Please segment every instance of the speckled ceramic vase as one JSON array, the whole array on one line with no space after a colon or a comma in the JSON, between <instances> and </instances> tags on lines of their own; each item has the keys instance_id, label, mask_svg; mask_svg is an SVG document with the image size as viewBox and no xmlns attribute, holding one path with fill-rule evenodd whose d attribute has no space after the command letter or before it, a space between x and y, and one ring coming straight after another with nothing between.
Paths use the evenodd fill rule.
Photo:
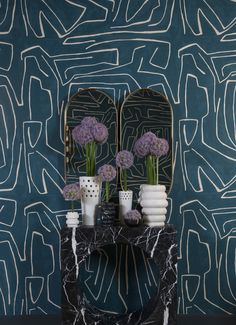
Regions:
<instances>
[{"instance_id":1,"label":"speckled ceramic vase","mask_svg":"<svg viewBox=\"0 0 236 325\"><path fill-rule=\"evenodd\" d=\"M101 197L101 178L98 176L91 177L85 176L83 176L78 179L80 179L81 197L81 203L82 215L83 225L88 225L90 226L95 225L95 210L96 206L100 203Z\"/></svg>"},{"instance_id":2,"label":"speckled ceramic vase","mask_svg":"<svg viewBox=\"0 0 236 325\"><path fill-rule=\"evenodd\" d=\"M154 226L159 226L161 227L165 225L167 208L168 204L166 191L166 187L163 185L150 185L146 184L140 186L139 198L139 202L142 208L143 221L145 225Z\"/></svg>"},{"instance_id":3,"label":"speckled ceramic vase","mask_svg":"<svg viewBox=\"0 0 236 325\"><path fill-rule=\"evenodd\" d=\"M119 217L121 224L125 225L124 218L125 214L132 209L133 191L129 190L127 191L119 191Z\"/></svg>"}]
</instances>

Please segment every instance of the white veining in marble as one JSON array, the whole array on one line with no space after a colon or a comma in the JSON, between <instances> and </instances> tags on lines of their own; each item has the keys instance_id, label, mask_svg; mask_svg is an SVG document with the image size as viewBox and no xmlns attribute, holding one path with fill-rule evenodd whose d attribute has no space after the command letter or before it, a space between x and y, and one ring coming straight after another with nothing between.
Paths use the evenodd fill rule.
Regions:
<instances>
[{"instance_id":1,"label":"white veining in marble","mask_svg":"<svg viewBox=\"0 0 236 325\"><path fill-rule=\"evenodd\" d=\"M76 251L77 242L76 241L76 227L73 227L72 230L72 250L75 258L76 274L76 278L78 279L79 272L78 257Z\"/></svg>"},{"instance_id":2,"label":"white veining in marble","mask_svg":"<svg viewBox=\"0 0 236 325\"><path fill-rule=\"evenodd\" d=\"M164 320L163 325L168 325L169 315L169 310L168 305L164 311Z\"/></svg>"},{"instance_id":3,"label":"white veining in marble","mask_svg":"<svg viewBox=\"0 0 236 325\"><path fill-rule=\"evenodd\" d=\"M176 290L176 271L175 267L177 256L177 252L175 240L175 230L169 226L161 228L157 227L141 227L135 230L132 230L126 227L97 227L91 228L78 226L79 228L67 229L62 236L62 269L63 301L62 308L63 320L66 320L67 315L74 319L70 324L77 325L102 325L107 324L128 325L144 325L148 324L163 325L168 325L175 317L176 311L171 309L172 303ZM157 263L160 268L160 286L158 295L150 299L150 307L148 302L141 310L119 314L104 310L97 309L87 301L86 297L79 291L78 282L81 264L95 250L102 250L103 245L114 245L112 244L125 243L131 245L132 257L134 260L133 251L133 246L138 247ZM124 254L125 250L121 250L118 259L115 259L115 270L111 277L111 282L106 289L105 299L109 305L107 298L114 276L120 277L121 259L121 253ZM129 292L129 284L127 278L125 280L124 294L118 290L122 300ZM137 280L137 285L139 285L139 278L137 270L139 265L134 263L134 276ZM138 286L139 298L137 295L136 299L142 299L142 294ZM151 272L151 278L146 279L148 284L152 279L154 276ZM148 258L145 265L149 269L150 267ZM125 260L125 274L128 272ZM70 255L74 263L74 267L71 263ZM69 324L67 321L62 324ZM77 301L78 306L74 305ZM64 238L69 239L66 242ZM71 239L71 245L68 244Z\"/></svg>"}]
</instances>

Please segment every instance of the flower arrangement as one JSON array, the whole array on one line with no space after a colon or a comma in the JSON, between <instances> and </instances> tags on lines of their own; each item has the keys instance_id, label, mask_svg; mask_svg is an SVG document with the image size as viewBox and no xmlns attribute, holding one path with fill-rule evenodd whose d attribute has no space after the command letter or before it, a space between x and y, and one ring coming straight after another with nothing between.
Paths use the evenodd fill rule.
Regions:
<instances>
[{"instance_id":1,"label":"flower arrangement","mask_svg":"<svg viewBox=\"0 0 236 325\"><path fill-rule=\"evenodd\" d=\"M147 174L148 184L153 185L159 184L158 183L158 167L159 157L166 155L169 149L169 145L166 139L162 138L158 138L154 133L150 132L147 132L137 140L134 145L134 151L135 155L142 158L144 157L146 158L146 162Z\"/></svg>"},{"instance_id":2,"label":"flower arrangement","mask_svg":"<svg viewBox=\"0 0 236 325\"><path fill-rule=\"evenodd\" d=\"M124 217L125 222L127 225L134 226L138 225L141 221L141 215L139 211L135 209L133 210L131 210L126 213Z\"/></svg>"},{"instance_id":3,"label":"flower arrangement","mask_svg":"<svg viewBox=\"0 0 236 325\"><path fill-rule=\"evenodd\" d=\"M126 150L121 150L123 151L118 152L116 156L116 164L120 169L121 186L124 191L126 191L128 190L127 183L127 169L128 169L132 166L134 161L134 157L132 153L130 151ZM124 186L122 186L122 176L123 178L123 182Z\"/></svg>"},{"instance_id":4,"label":"flower arrangement","mask_svg":"<svg viewBox=\"0 0 236 325\"><path fill-rule=\"evenodd\" d=\"M74 141L80 145L85 148L86 166L86 176L95 176L96 152L96 144L102 144L106 142L108 138L108 129L103 123L99 123L95 117L88 116L84 117L80 124L75 127L72 131L72 137Z\"/></svg>"},{"instance_id":5,"label":"flower arrangement","mask_svg":"<svg viewBox=\"0 0 236 325\"><path fill-rule=\"evenodd\" d=\"M98 173L101 178L102 181L105 182L105 194L106 202L109 202L110 194L109 195L110 189L110 184L109 184L116 176L116 170L112 165L106 164L105 164L98 169Z\"/></svg>"},{"instance_id":6,"label":"flower arrangement","mask_svg":"<svg viewBox=\"0 0 236 325\"><path fill-rule=\"evenodd\" d=\"M82 199L81 198L81 194L80 183L78 182L76 182L71 184L65 185L65 186L62 193L65 199L66 200L71 201L71 207L72 213L74 210L74 201Z\"/></svg>"}]
</instances>

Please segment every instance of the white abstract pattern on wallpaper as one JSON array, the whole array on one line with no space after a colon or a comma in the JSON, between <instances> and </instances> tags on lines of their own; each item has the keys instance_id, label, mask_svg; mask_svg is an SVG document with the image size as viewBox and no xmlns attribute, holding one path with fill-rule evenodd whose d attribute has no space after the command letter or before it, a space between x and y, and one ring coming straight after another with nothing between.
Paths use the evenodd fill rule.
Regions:
<instances>
[{"instance_id":1,"label":"white abstract pattern on wallpaper","mask_svg":"<svg viewBox=\"0 0 236 325\"><path fill-rule=\"evenodd\" d=\"M108 93L118 105L126 95L135 89L149 87L165 95L173 107L174 117L174 147L175 153L173 185L170 195L169 221L175 224L179 233L179 287L178 310L184 313L234 313L236 304L235 274L236 210L236 174L235 163L236 159L235 112L236 56L236 2L227 0L197 0L129 1L125 0L73 1L56 1L45 0L33 1L12 0L1 2L0 21L0 231L0 315L47 313L59 313L60 303L60 275L59 230L64 223L67 207L61 197L60 190L64 184L63 159L63 109L70 96L81 89L93 86Z\"/></svg>"}]
</instances>

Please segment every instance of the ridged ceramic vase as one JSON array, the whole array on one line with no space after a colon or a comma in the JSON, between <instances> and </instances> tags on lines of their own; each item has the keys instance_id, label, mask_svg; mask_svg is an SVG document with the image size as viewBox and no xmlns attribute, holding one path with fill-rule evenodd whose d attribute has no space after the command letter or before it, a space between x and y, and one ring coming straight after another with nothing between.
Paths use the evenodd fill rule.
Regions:
<instances>
[{"instance_id":1,"label":"ridged ceramic vase","mask_svg":"<svg viewBox=\"0 0 236 325\"><path fill-rule=\"evenodd\" d=\"M168 204L166 191L166 187L163 185L151 185L145 184L140 186L139 198L139 202L142 208L143 221L145 225L154 226L159 226L161 227L165 225L167 208Z\"/></svg>"},{"instance_id":2,"label":"ridged ceramic vase","mask_svg":"<svg viewBox=\"0 0 236 325\"><path fill-rule=\"evenodd\" d=\"M90 176L82 176L78 179L80 179L81 197L81 203L82 215L83 225L87 225L90 226L95 225L95 210L98 203L99 205L101 198L101 178L98 176L88 177Z\"/></svg>"},{"instance_id":3,"label":"ridged ceramic vase","mask_svg":"<svg viewBox=\"0 0 236 325\"><path fill-rule=\"evenodd\" d=\"M66 224L68 228L71 228L78 227L79 223L79 213L74 211L69 211L71 212L67 212L66 217Z\"/></svg>"},{"instance_id":4,"label":"ridged ceramic vase","mask_svg":"<svg viewBox=\"0 0 236 325\"><path fill-rule=\"evenodd\" d=\"M133 191L129 190L127 191L119 191L119 217L121 224L125 225L124 218L125 214L132 209Z\"/></svg>"}]
</instances>

